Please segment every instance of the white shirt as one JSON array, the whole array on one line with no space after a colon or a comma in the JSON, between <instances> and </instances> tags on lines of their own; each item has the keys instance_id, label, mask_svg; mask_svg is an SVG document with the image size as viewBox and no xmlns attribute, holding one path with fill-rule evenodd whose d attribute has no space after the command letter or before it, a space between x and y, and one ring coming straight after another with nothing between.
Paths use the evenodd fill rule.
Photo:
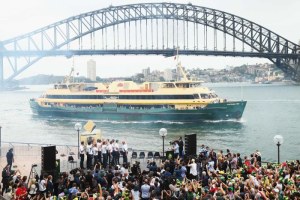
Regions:
<instances>
[{"instance_id":1,"label":"white shirt","mask_svg":"<svg viewBox=\"0 0 300 200\"><path fill-rule=\"evenodd\" d=\"M123 143L121 147L123 152L127 152L128 150L127 144L125 143L124 145Z\"/></svg>"},{"instance_id":2,"label":"white shirt","mask_svg":"<svg viewBox=\"0 0 300 200\"><path fill-rule=\"evenodd\" d=\"M213 172L214 170L214 161L210 161L209 163L208 161L207 167L210 172Z\"/></svg>"},{"instance_id":3,"label":"white shirt","mask_svg":"<svg viewBox=\"0 0 300 200\"><path fill-rule=\"evenodd\" d=\"M188 165L190 168L190 174L194 175L192 176L197 176L197 167L196 163L192 163Z\"/></svg>"},{"instance_id":4,"label":"white shirt","mask_svg":"<svg viewBox=\"0 0 300 200\"><path fill-rule=\"evenodd\" d=\"M119 151L119 144L117 143L115 143L114 147L114 151Z\"/></svg>"},{"instance_id":5,"label":"white shirt","mask_svg":"<svg viewBox=\"0 0 300 200\"><path fill-rule=\"evenodd\" d=\"M140 194L139 190L135 191L132 189L131 191L133 199L134 200L139 200L140 198L139 199Z\"/></svg>"},{"instance_id":6,"label":"white shirt","mask_svg":"<svg viewBox=\"0 0 300 200\"><path fill-rule=\"evenodd\" d=\"M84 154L85 148L85 146L84 145L80 145L80 154Z\"/></svg>"},{"instance_id":7,"label":"white shirt","mask_svg":"<svg viewBox=\"0 0 300 200\"><path fill-rule=\"evenodd\" d=\"M96 156L98 155L98 148L94 146L92 150L93 150L93 155Z\"/></svg>"},{"instance_id":8,"label":"white shirt","mask_svg":"<svg viewBox=\"0 0 300 200\"><path fill-rule=\"evenodd\" d=\"M97 142L98 153L99 152L101 152L102 148L102 143L100 142L101 143Z\"/></svg>"},{"instance_id":9,"label":"white shirt","mask_svg":"<svg viewBox=\"0 0 300 200\"><path fill-rule=\"evenodd\" d=\"M112 147L113 149L112 144L108 144L107 149L107 151L111 153L112 151Z\"/></svg>"},{"instance_id":10,"label":"white shirt","mask_svg":"<svg viewBox=\"0 0 300 200\"><path fill-rule=\"evenodd\" d=\"M101 146L101 150L102 154L106 154L107 152L107 145L105 144Z\"/></svg>"},{"instance_id":11,"label":"white shirt","mask_svg":"<svg viewBox=\"0 0 300 200\"><path fill-rule=\"evenodd\" d=\"M89 155L93 155L92 145L87 145L86 151Z\"/></svg>"},{"instance_id":12,"label":"white shirt","mask_svg":"<svg viewBox=\"0 0 300 200\"><path fill-rule=\"evenodd\" d=\"M45 191L46 189L46 180L44 179L40 181L39 186L39 191Z\"/></svg>"},{"instance_id":13,"label":"white shirt","mask_svg":"<svg viewBox=\"0 0 300 200\"><path fill-rule=\"evenodd\" d=\"M179 153L179 146L176 142L173 148L174 149L174 153Z\"/></svg>"}]
</instances>

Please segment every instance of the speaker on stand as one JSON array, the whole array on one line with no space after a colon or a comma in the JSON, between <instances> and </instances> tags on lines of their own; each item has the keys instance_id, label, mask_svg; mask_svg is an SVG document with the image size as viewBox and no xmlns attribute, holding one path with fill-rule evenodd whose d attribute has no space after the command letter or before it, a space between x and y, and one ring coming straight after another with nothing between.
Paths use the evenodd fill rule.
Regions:
<instances>
[{"instance_id":1,"label":"speaker on stand","mask_svg":"<svg viewBox=\"0 0 300 200\"><path fill-rule=\"evenodd\" d=\"M185 156L196 156L197 154L197 139L196 134L188 134L184 136L185 140L185 145L184 143L185 151Z\"/></svg>"},{"instance_id":2,"label":"speaker on stand","mask_svg":"<svg viewBox=\"0 0 300 200\"><path fill-rule=\"evenodd\" d=\"M56 146L46 146L41 148L41 175L45 174L46 172L48 175L52 175L53 179L55 177L55 173L57 169L56 162L56 155L57 151L56 150Z\"/></svg>"}]
</instances>

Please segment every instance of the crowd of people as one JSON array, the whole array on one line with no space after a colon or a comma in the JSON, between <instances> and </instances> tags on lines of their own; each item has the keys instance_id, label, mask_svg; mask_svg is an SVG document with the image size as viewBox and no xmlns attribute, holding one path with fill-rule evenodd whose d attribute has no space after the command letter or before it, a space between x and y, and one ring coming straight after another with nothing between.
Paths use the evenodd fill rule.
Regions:
<instances>
[{"instance_id":1,"label":"crowd of people","mask_svg":"<svg viewBox=\"0 0 300 200\"><path fill-rule=\"evenodd\" d=\"M200 145L198 155L186 156L182 150L182 144L180 140L172 143L175 156L171 159L162 158L157 160L153 159L147 161L144 168L137 160L132 163L128 163L127 156L127 146L124 141L119 147L117 140L98 141L94 144L81 145L80 152L83 156L80 167L67 172L60 173L57 178L47 174L27 180L26 176L21 177L20 171L11 171L9 164L2 170L2 195L7 199L25 200L30 199L83 199L94 199L101 200L106 199L141 200L180 199L185 200L204 199L208 200L237 199L250 199L259 200L276 199L280 200L291 199L300 199L300 164L299 160L277 164L271 163L262 164L262 154L257 150L248 156L242 156L237 152L231 152L229 148L225 151L212 149L205 145ZM119 160L119 154L123 154L122 165ZM91 153L93 147L99 151ZM87 156L87 163L83 162Z\"/></svg>"}]
</instances>

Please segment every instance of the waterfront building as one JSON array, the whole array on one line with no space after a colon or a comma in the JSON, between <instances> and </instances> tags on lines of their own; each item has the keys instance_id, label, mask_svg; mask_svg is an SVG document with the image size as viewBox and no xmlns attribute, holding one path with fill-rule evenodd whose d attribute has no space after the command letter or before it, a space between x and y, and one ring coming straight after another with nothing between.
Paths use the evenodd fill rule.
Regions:
<instances>
[{"instance_id":1,"label":"waterfront building","mask_svg":"<svg viewBox=\"0 0 300 200\"><path fill-rule=\"evenodd\" d=\"M163 76L165 80L165 81L169 81L173 80L173 73L172 69L169 68L164 70L164 75Z\"/></svg>"},{"instance_id":2,"label":"waterfront building","mask_svg":"<svg viewBox=\"0 0 300 200\"><path fill-rule=\"evenodd\" d=\"M142 68L142 73L146 79L150 74L150 67L147 68L143 69Z\"/></svg>"},{"instance_id":3,"label":"waterfront building","mask_svg":"<svg viewBox=\"0 0 300 200\"><path fill-rule=\"evenodd\" d=\"M96 62L94 60L90 59L87 63L87 78L91 80L92 81L96 81Z\"/></svg>"}]
</instances>

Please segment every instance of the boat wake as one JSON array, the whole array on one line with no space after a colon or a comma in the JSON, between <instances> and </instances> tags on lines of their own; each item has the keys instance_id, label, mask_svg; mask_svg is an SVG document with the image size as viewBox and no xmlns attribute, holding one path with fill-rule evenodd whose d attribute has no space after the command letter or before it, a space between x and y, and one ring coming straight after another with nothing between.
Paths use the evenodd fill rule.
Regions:
<instances>
[{"instance_id":1,"label":"boat wake","mask_svg":"<svg viewBox=\"0 0 300 200\"><path fill-rule=\"evenodd\" d=\"M129 121L113 120L94 120L94 122L103 123L120 124L184 124L189 122L184 122L168 121Z\"/></svg>"},{"instance_id":2,"label":"boat wake","mask_svg":"<svg viewBox=\"0 0 300 200\"><path fill-rule=\"evenodd\" d=\"M205 120L202 122L209 123L242 123L240 124L246 123L246 120L242 118L238 120L236 119L221 120Z\"/></svg>"}]
</instances>

